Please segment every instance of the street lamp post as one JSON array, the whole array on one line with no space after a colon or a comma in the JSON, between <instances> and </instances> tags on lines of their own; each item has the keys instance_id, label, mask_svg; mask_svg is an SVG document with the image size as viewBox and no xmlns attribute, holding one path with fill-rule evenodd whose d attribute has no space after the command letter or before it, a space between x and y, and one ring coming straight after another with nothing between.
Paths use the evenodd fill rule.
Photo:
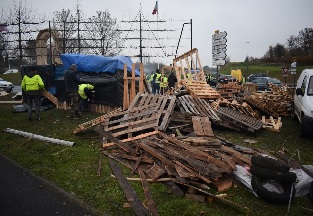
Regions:
<instances>
[{"instance_id":1,"label":"street lamp post","mask_svg":"<svg viewBox=\"0 0 313 216\"><path fill-rule=\"evenodd\" d=\"M248 58L249 46L250 42L248 41L244 43L248 44L246 45L248 46L247 51L246 59L247 61L247 74L249 74L249 56Z\"/></svg>"}]
</instances>

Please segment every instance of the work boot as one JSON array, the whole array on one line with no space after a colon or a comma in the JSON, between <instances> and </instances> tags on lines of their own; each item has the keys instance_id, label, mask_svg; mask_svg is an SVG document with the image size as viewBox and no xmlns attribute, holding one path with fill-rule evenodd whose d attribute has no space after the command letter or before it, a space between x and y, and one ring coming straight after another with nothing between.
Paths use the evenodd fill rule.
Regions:
<instances>
[{"instance_id":1,"label":"work boot","mask_svg":"<svg viewBox=\"0 0 313 216\"><path fill-rule=\"evenodd\" d=\"M40 117L36 117L36 120L39 121L42 119Z\"/></svg>"}]
</instances>

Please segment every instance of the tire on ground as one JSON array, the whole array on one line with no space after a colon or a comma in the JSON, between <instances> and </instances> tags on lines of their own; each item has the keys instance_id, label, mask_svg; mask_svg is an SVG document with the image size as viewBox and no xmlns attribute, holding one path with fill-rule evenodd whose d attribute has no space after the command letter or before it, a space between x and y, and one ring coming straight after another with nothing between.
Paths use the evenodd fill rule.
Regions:
<instances>
[{"instance_id":1,"label":"tire on ground","mask_svg":"<svg viewBox=\"0 0 313 216\"><path fill-rule=\"evenodd\" d=\"M260 198L270 203L277 204L286 204L289 202L290 198L291 190L292 192L292 198L294 198L295 194L295 188L294 184L283 183L284 191L284 193L280 193L272 192L266 189L263 185L264 183L266 183L261 180L263 179L255 175L252 175L251 183L253 190L258 196Z\"/></svg>"},{"instance_id":2,"label":"tire on ground","mask_svg":"<svg viewBox=\"0 0 313 216\"><path fill-rule=\"evenodd\" d=\"M282 183L292 183L296 181L297 176L295 173L289 172L287 173L279 172L263 168L255 165L251 165L250 168L250 172L254 175L256 175L262 178L265 178L271 180L275 180Z\"/></svg>"},{"instance_id":3,"label":"tire on ground","mask_svg":"<svg viewBox=\"0 0 313 216\"><path fill-rule=\"evenodd\" d=\"M289 172L290 168L291 168L289 165L282 161L267 157L259 156L252 156L251 159L251 163L256 166L271 170L279 172Z\"/></svg>"}]
</instances>

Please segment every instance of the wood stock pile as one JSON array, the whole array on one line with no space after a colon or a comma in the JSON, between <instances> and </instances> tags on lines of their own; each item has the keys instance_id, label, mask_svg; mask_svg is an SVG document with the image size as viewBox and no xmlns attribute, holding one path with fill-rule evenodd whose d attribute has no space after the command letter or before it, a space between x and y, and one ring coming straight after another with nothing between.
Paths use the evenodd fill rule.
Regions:
<instances>
[{"instance_id":1,"label":"wood stock pile","mask_svg":"<svg viewBox=\"0 0 313 216\"><path fill-rule=\"evenodd\" d=\"M286 87L282 87L272 86L272 91L255 92L249 96L245 96L244 100L255 109L260 111L267 115L272 117L277 118L280 116L290 116L291 106L293 99L293 94Z\"/></svg>"}]
</instances>

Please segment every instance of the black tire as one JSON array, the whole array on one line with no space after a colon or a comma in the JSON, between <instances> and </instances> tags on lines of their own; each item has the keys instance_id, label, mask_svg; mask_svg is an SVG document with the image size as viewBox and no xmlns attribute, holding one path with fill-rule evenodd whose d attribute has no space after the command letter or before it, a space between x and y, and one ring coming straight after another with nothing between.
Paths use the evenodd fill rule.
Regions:
<instances>
[{"instance_id":1,"label":"black tire","mask_svg":"<svg viewBox=\"0 0 313 216\"><path fill-rule=\"evenodd\" d=\"M265 178L269 180L275 180L282 183L292 183L296 181L297 176L295 173L289 172L287 173L279 172L267 169L253 165L251 165L250 168L250 172L254 175L256 175L262 178Z\"/></svg>"},{"instance_id":2,"label":"black tire","mask_svg":"<svg viewBox=\"0 0 313 216\"><path fill-rule=\"evenodd\" d=\"M271 170L275 171L280 172L288 173L291 167L286 163L282 161L267 157L259 156L252 156L251 159L251 163L256 166Z\"/></svg>"},{"instance_id":3,"label":"black tire","mask_svg":"<svg viewBox=\"0 0 313 216\"><path fill-rule=\"evenodd\" d=\"M291 191L292 189L292 199L294 198L295 194L295 188L294 184L282 184L284 188L284 193L281 194L279 193L269 191L262 185L267 181L263 181L263 179L255 175L252 175L251 183L253 190L258 196L260 198L270 203L277 204L285 204L289 203Z\"/></svg>"}]
</instances>

